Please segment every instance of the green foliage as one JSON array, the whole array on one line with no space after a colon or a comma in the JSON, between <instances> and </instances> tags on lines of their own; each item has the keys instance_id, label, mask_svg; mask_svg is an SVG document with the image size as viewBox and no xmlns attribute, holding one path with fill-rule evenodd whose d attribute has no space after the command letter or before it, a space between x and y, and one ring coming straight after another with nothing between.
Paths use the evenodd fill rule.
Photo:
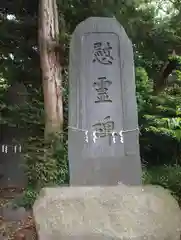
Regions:
<instances>
[{"instance_id":1,"label":"green foliage","mask_svg":"<svg viewBox=\"0 0 181 240\"><path fill-rule=\"evenodd\" d=\"M27 209L31 209L34 203L38 196L38 191L35 191L35 189L28 187L24 192L22 197L15 199L13 202L14 207L19 207L19 206L23 207Z\"/></svg>"},{"instance_id":2,"label":"green foliage","mask_svg":"<svg viewBox=\"0 0 181 240\"><path fill-rule=\"evenodd\" d=\"M138 112L141 113L146 111L146 109L148 110L151 106L151 95L153 87L153 82L149 80L147 73L144 68L140 67L137 67L135 72L136 78L136 90L137 98L138 108Z\"/></svg>"},{"instance_id":3,"label":"green foliage","mask_svg":"<svg viewBox=\"0 0 181 240\"><path fill-rule=\"evenodd\" d=\"M55 136L51 142L45 143L44 139L36 138L30 138L25 147L27 153L24 154L26 170L30 186L38 190L45 186L50 186L58 184L66 183L68 180L68 172L67 159L65 153L64 155L65 150L65 146L60 136Z\"/></svg>"},{"instance_id":4,"label":"green foliage","mask_svg":"<svg viewBox=\"0 0 181 240\"><path fill-rule=\"evenodd\" d=\"M15 201L15 205L22 206L26 208L31 208L33 205L40 190L44 187L59 186L63 184L68 184L69 180L68 168L67 155L67 144L62 137L62 134L57 135L52 138L51 144L44 141L44 139L36 138L29 138L24 147L25 155L24 153L25 165L26 173L28 177L28 184L27 188L24 192L23 196Z\"/></svg>"},{"instance_id":5,"label":"green foliage","mask_svg":"<svg viewBox=\"0 0 181 240\"><path fill-rule=\"evenodd\" d=\"M149 169L144 169L143 176L143 180L144 184L148 184L159 185L165 188L170 190L174 196L178 199L181 199L181 187L180 183L181 179L181 166L176 165L170 166L168 166L164 165L166 166L154 167L153 167Z\"/></svg>"}]
</instances>

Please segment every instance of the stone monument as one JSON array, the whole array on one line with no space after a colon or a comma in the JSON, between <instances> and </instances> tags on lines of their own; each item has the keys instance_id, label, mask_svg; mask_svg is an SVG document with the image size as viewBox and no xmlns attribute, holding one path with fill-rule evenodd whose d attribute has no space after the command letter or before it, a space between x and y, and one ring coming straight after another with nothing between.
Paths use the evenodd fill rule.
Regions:
<instances>
[{"instance_id":1,"label":"stone monument","mask_svg":"<svg viewBox=\"0 0 181 240\"><path fill-rule=\"evenodd\" d=\"M28 137L28 135L25 129L22 130L19 126L10 126L8 124L4 125L1 125L0 154L0 188L13 187L22 188L26 187L27 183L27 178L24 171L23 163L23 159L21 155L22 145L22 139ZM6 101L9 106L23 106L26 102L28 98L28 93L26 87L21 83L13 83L9 88L5 95ZM9 113L4 113L6 117L13 119L13 114ZM18 142L14 144L14 138ZM17 115L19 114L17 111Z\"/></svg>"},{"instance_id":2,"label":"stone monument","mask_svg":"<svg viewBox=\"0 0 181 240\"><path fill-rule=\"evenodd\" d=\"M113 18L91 17L79 24L73 33L70 48L69 83L69 121L68 144L68 152L70 176L70 185L114 185L120 182L133 185L141 184L141 165L139 149L139 136L137 110L135 91L135 85L134 66L132 45L122 26Z\"/></svg>"}]
</instances>

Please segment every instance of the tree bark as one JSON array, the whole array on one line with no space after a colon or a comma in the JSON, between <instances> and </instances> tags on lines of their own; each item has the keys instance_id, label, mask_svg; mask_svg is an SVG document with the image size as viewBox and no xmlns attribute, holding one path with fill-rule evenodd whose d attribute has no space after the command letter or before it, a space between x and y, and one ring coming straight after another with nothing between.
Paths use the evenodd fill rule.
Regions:
<instances>
[{"instance_id":1,"label":"tree bark","mask_svg":"<svg viewBox=\"0 0 181 240\"><path fill-rule=\"evenodd\" d=\"M169 78L170 74L171 74L176 70L177 66L177 61L173 61L173 60L171 61L167 61L164 65L160 73L158 78L155 82L154 87L154 95L158 95L160 93L165 90L165 88L172 84L177 83L177 79L176 76L174 80L174 77L171 82L169 82ZM172 56L176 56L176 53L174 49L172 52Z\"/></svg>"},{"instance_id":2,"label":"tree bark","mask_svg":"<svg viewBox=\"0 0 181 240\"><path fill-rule=\"evenodd\" d=\"M40 0L39 11L39 29L38 33L40 60L40 64L42 72L42 81L44 97L45 122L45 140L51 134L59 133L63 127L63 117L62 86L62 67L60 63L60 52L56 50L58 49L57 46L60 46L59 41L58 11L57 8L56 0Z\"/></svg>"}]
</instances>

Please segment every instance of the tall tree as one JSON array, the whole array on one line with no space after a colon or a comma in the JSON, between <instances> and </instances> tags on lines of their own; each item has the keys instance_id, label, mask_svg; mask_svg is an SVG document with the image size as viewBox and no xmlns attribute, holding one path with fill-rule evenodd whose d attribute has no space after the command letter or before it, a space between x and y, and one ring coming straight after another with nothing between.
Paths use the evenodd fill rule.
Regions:
<instances>
[{"instance_id":1,"label":"tall tree","mask_svg":"<svg viewBox=\"0 0 181 240\"><path fill-rule=\"evenodd\" d=\"M62 92L62 67L60 64L59 38L58 13L56 0L40 0L39 11L39 43L40 61L42 73L42 78L44 97L45 121L45 138L47 138L50 134L59 132L62 128L63 124L63 115Z\"/></svg>"}]
</instances>

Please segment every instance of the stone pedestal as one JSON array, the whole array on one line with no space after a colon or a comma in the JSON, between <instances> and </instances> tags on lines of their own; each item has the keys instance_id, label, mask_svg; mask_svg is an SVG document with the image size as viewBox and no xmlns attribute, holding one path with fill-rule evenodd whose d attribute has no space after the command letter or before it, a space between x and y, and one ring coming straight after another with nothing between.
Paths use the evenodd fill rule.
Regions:
<instances>
[{"instance_id":1,"label":"stone pedestal","mask_svg":"<svg viewBox=\"0 0 181 240\"><path fill-rule=\"evenodd\" d=\"M69 239L74 240L103 240L107 239L142 240L179 240L181 227L181 214L180 209L176 201L169 192L162 188L153 186L135 187L129 187L122 184L114 187L77 187L49 188L42 190L39 197L35 203L33 209L36 225L40 240L54 240L58 239L65 240Z\"/></svg>"}]
</instances>

